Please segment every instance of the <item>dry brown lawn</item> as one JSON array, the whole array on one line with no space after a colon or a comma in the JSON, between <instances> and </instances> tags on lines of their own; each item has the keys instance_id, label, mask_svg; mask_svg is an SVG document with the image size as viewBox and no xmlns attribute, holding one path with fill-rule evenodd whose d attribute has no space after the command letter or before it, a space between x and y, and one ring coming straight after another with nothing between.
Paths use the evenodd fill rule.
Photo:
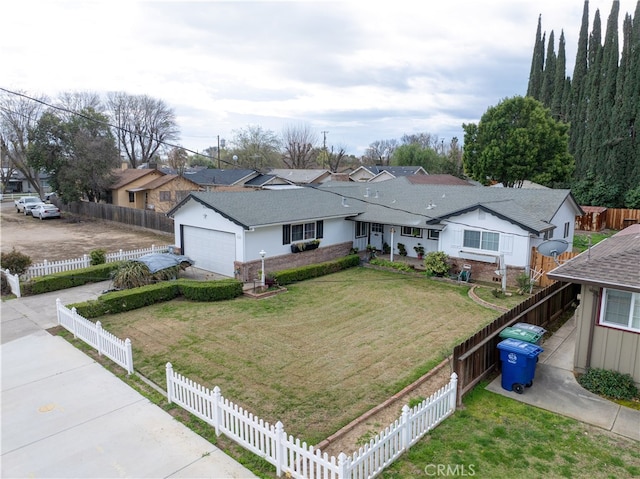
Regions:
<instances>
[{"instance_id":1,"label":"dry brown lawn","mask_svg":"<svg viewBox=\"0 0 640 479\"><path fill-rule=\"evenodd\" d=\"M165 364L170 361L176 371L208 387L219 386L224 396L269 422L282 421L287 432L315 444L428 371L453 350L453 346L493 320L499 313L479 306L467 297L467 288L421 277L363 268L354 269L289 286L287 292L262 300L243 298L218 303L199 303L177 300L130 312L101 318L104 327L118 336L133 341L135 368L164 388Z\"/></svg>"}]
</instances>

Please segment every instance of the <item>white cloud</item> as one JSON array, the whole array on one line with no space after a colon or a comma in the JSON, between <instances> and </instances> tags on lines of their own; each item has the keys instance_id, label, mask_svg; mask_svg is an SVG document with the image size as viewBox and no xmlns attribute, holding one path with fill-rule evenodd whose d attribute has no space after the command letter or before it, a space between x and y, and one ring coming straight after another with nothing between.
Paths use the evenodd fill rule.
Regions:
<instances>
[{"instance_id":1,"label":"white cloud","mask_svg":"<svg viewBox=\"0 0 640 479\"><path fill-rule=\"evenodd\" d=\"M159 97L176 110L185 148L200 150L213 143L216 134L227 136L250 123L277 131L293 121L306 121L316 128L329 130L328 142L348 146L354 154L373 141L422 130L447 138L463 138L462 122L477 121L487 108L506 97L525 93L538 17L541 13L544 32L555 31L556 43L563 28L567 45L567 74L572 73L583 7L582 1L528 0L451 0L447 2L394 1L374 2L345 1L268 2L90 1L76 2L23 0L4 4L0 43L3 59L1 86L54 96L62 91L86 90L99 92L122 91ZM604 31L612 1L590 0L590 22L599 7ZM634 0L621 0L620 30L625 11L633 14Z\"/></svg>"}]
</instances>

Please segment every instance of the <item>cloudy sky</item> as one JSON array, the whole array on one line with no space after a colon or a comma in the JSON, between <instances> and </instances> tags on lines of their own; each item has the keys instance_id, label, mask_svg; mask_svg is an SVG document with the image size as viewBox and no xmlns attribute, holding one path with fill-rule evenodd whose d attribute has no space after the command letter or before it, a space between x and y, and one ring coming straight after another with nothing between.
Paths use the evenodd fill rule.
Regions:
<instances>
[{"instance_id":1,"label":"cloudy sky","mask_svg":"<svg viewBox=\"0 0 640 479\"><path fill-rule=\"evenodd\" d=\"M216 137L232 139L234 131L256 124L280 134L285 126L308 124L320 137L327 131L327 146L344 146L348 153L361 155L372 141L399 138L406 133L428 132L449 142L453 136L463 139L462 122L477 122L486 109L507 97L525 95L538 16L542 15L543 32L555 31L556 43L563 28L567 45L567 74L572 74L583 6L583 0L564 0L308 1L97 1L20 0L2 4L0 87L53 97L64 91L123 92L148 95L161 99L176 112L183 147L197 151L216 144ZM595 11L599 8L604 30L613 0L590 0L590 29ZM637 0L620 0L619 28L626 12L633 14Z\"/></svg>"}]
</instances>

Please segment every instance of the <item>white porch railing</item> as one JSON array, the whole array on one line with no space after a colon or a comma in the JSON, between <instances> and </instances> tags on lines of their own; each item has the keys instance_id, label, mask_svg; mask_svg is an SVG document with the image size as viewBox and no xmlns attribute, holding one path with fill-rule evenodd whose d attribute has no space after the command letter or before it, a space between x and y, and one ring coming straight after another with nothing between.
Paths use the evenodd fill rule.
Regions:
<instances>
[{"instance_id":1,"label":"white porch railing","mask_svg":"<svg viewBox=\"0 0 640 479\"><path fill-rule=\"evenodd\" d=\"M12 292L17 298L21 298L21 293L19 281L19 275L14 275L7 269L3 272L5 273L9 286Z\"/></svg>"},{"instance_id":2,"label":"white porch railing","mask_svg":"<svg viewBox=\"0 0 640 479\"><path fill-rule=\"evenodd\" d=\"M212 391L173 371L171 363L166 363L167 399L177 404L214 427L217 435L224 434L274 465L278 476L283 474L302 479L326 478L333 479L362 479L375 477L423 436L455 411L457 384L457 376L454 372L449 383L413 409L405 405L400 418L351 456L341 453L337 459L286 434L281 422L271 425L224 398L217 386Z\"/></svg>"},{"instance_id":3,"label":"white porch railing","mask_svg":"<svg viewBox=\"0 0 640 479\"><path fill-rule=\"evenodd\" d=\"M128 338L123 341L107 331L103 329L100 322L93 323L78 314L75 308L69 309L62 305L60 299L56 299L56 304L58 324L74 334L74 338L81 339L97 350L100 355L103 354L121 366L130 374L134 372L133 365L132 347L131 342Z\"/></svg>"},{"instance_id":4,"label":"white porch railing","mask_svg":"<svg viewBox=\"0 0 640 479\"><path fill-rule=\"evenodd\" d=\"M45 260L41 263L31 265L27 270L23 276L26 280L41 276L78 269L87 268L92 264L89 255L85 254L83 257L72 259L56 261L51 261ZM128 251L120 250L116 252L106 254L106 263L134 259L146 254L153 253L165 253L169 251L169 245L157 247L153 244L150 248L146 248Z\"/></svg>"}]
</instances>

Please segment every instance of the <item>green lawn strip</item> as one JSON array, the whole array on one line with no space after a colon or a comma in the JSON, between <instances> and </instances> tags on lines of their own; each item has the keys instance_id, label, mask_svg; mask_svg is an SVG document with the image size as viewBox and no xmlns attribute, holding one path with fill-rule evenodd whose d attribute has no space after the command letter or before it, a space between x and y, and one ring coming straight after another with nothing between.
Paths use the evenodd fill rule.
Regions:
<instances>
[{"instance_id":1,"label":"green lawn strip","mask_svg":"<svg viewBox=\"0 0 640 479\"><path fill-rule=\"evenodd\" d=\"M582 252L588 249L589 245L589 238L590 236L591 246L592 246L609 237L616 233L616 231L600 232L591 232L577 233L574 235L573 246L573 252Z\"/></svg>"},{"instance_id":2,"label":"green lawn strip","mask_svg":"<svg viewBox=\"0 0 640 479\"><path fill-rule=\"evenodd\" d=\"M500 289L500 285L492 287L482 285L475 288L474 293L481 299L487 302L504 308L511 309L527 299L530 295L520 295L514 291L507 291L511 293L511 296L495 297L492 292L497 288Z\"/></svg>"},{"instance_id":3,"label":"green lawn strip","mask_svg":"<svg viewBox=\"0 0 640 479\"><path fill-rule=\"evenodd\" d=\"M464 406L429 433L383 473L381 477L388 479L424 476L440 467L450 471L457 470L456 476L461 476L464 470L468 476L480 478L520 477L571 478L593 477L606 478L636 477L640 475L640 450L637 443L576 421L487 391L483 382L464 398Z\"/></svg>"},{"instance_id":4,"label":"green lawn strip","mask_svg":"<svg viewBox=\"0 0 640 479\"><path fill-rule=\"evenodd\" d=\"M497 313L476 304L466 296L467 288L428 279L363 268L353 269L288 286L288 292L261 300L245 298L213 303L195 303L180 299L121 314L100 318L104 327L117 336L130 338L133 344L135 368L161 386L165 386L165 363L172 362L174 370L210 388L219 386L224 396L266 421L283 423L287 432L312 444L317 443L417 378L453 350L454 346L494 319Z\"/></svg>"}]
</instances>

